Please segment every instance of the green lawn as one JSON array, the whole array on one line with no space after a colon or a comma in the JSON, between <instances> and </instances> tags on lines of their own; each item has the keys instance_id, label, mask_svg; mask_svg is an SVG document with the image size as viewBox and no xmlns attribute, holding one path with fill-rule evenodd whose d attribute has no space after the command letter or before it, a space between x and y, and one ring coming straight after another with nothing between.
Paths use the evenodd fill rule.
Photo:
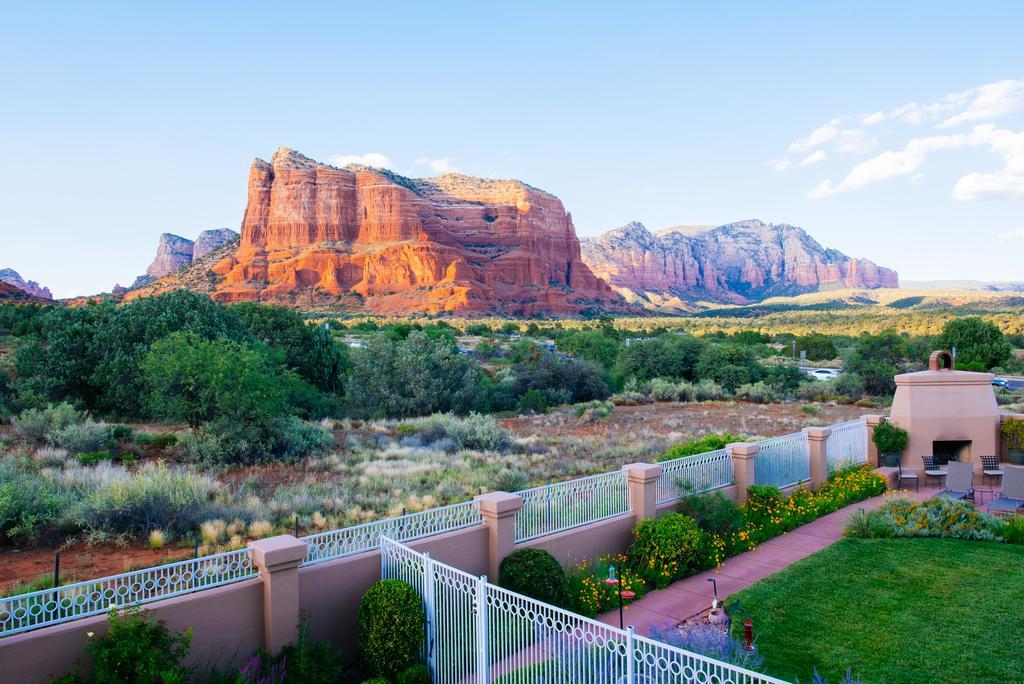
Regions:
<instances>
[{"instance_id":1,"label":"green lawn","mask_svg":"<svg viewBox=\"0 0 1024 684\"><path fill-rule=\"evenodd\" d=\"M921 538L917 539L845 539L733 595L725 605L738 598L733 623L741 634L743 619L752 616L757 642L770 675L808 683L813 668L836 684L849 666L867 684L887 682L1024 682L1024 546L985 542Z\"/></svg>"}]
</instances>

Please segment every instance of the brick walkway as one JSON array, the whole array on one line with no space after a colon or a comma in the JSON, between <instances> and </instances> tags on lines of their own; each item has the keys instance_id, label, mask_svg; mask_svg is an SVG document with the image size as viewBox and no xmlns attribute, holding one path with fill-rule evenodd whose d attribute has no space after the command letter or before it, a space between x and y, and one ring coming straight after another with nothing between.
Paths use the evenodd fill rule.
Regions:
<instances>
[{"instance_id":1,"label":"brick walkway","mask_svg":"<svg viewBox=\"0 0 1024 684\"><path fill-rule=\"evenodd\" d=\"M665 589L652 591L625 608L625 624L634 626L638 634L649 635L652 625L677 624L710 607L712 596L711 577L716 580L719 598L723 600L730 595L771 574L834 543L843 537L843 531L849 517L860 508L871 510L884 504L884 497L878 496L846 507L766 542L751 551L727 559L721 567L698 574L676 582ZM911 498L923 500L938 492L939 488L922 488L920 492L910 492ZM619 624L618 610L597 617L600 621L615 626Z\"/></svg>"}]
</instances>

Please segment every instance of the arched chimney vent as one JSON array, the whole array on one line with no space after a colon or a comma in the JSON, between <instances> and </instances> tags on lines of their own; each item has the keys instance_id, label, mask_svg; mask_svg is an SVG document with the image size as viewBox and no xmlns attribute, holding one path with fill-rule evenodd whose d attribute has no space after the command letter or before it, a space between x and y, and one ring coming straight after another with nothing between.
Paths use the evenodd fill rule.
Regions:
<instances>
[{"instance_id":1,"label":"arched chimney vent","mask_svg":"<svg viewBox=\"0 0 1024 684\"><path fill-rule=\"evenodd\" d=\"M949 351L941 350L933 351L929 358L929 370L937 371L938 370L953 370L954 368L953 357Z\"/></svg>"}]
</instances>

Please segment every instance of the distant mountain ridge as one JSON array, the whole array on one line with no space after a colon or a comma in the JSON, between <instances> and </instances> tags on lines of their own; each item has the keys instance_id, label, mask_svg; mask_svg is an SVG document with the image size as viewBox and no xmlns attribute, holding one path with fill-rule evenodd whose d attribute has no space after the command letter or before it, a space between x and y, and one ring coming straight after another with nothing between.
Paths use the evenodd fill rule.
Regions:
<instances>
[{"instance_id":1,"label":"distant mountain ridge","mask_svg":"<svg viewBox=\"0 0 1024 684\"><path fill-rule=\"evenodd\" d=\"M628 301L650 309L684 311L694 310L693 302L744 304L775 296L786 296L837 288L894 288L899 286L898 273L866 259L851 258L837 250L823 247L801 228L787 224L773 224L755 220L745 220L712 228L689 226L652 232L639 222L633 222L597 237L581 239L582 259L598 277L605 279Z\"/></svg>"},{"instance_id":2,"label":"distant mountain ridge","mask_svg":"<svg viewBox=\"0 0 1024 684\"><path fill-rule=\"evenodd\" d=\"M32 280L26 280L15 270L8 268L0 269L0 282L6 283L15 287L39 299L52 300L53 296L49 288L42 286L37 282Z\"/></svg>"},{"instance_id":3,"label":"distant mountain ridge","mask_svg":"<svg viewBox=\"0 0 1024 684\"><path fill-rule=\"evenodd\" d=\"M230 228L204 230L195 241L170 233L161 233L155 258L147 268L145 275L139 276L132 285L131 289L142 287L162 278L175 274L226 244L239 239L239 233Z\"/></svg>"}]
</instances>

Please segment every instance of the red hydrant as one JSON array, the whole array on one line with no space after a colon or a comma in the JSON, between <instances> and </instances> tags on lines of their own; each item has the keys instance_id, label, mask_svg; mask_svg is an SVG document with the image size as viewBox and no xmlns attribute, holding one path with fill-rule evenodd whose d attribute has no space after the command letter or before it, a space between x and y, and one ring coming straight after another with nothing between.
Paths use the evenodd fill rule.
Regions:
<instances>
[{"instance_id":1,"label":"red hydrant","mask_svg":"<svg viewBox=\"0 0 1024 684\"><path fill-rule=\"evenodd\" d=\"M746 650L753 650L752 640L753 642L753 632L752 619L748 617L745 622L743 630L743 633Z\"/></svg>"}]
</instances>

